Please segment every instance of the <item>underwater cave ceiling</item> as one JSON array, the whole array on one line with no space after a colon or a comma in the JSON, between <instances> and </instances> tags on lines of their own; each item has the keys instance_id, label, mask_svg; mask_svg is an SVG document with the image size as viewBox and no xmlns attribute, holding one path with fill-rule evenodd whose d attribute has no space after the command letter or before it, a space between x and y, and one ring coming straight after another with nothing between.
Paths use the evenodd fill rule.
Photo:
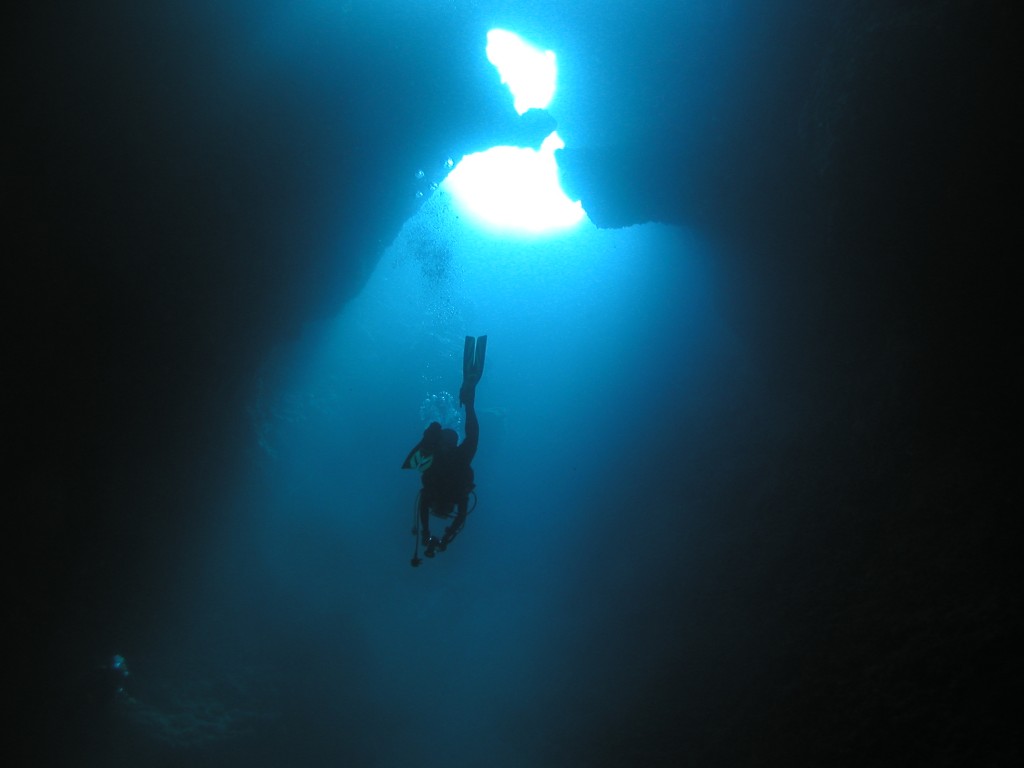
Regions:
<instances>
[{"instance_id":1,"label":"underwater cave ceiling","mask_svg":"<svg viewBox=\"0 0 1024 768\"><path fill-rule=\"evenodd\" d=\"M248 73L244 57L218 79L224 30L183 29L154 14L150 28L110 37L102 19L81 15L40 19L40 30L22 26L19 71L33 73L16 83L23 119L13 127L24 134L10 174L19 190L12 213L30 232L25 266L41 290L34 300L39 334L52 342L33 346L34 365L44 381L61 382L66 370L114 370L85 410L66 400L67 420L89 411L103 425L123 416L127 401L156 420L135 419L151 435L173 409L158 407L162 399L189 404L220 401L202 372L216 369L224 381L244 379L270 347L316 318L330 316L357 291L376 260L417 207L415 172L500 142L536 145L556 120L568 146L557 154L565 186L599 227L622 227L648 220L691 227L703 235L740 243L731 273L761 299L785 280L797 285L801 270L842 268L842 260L809 248L802 254L785 240L801 227L820 226L822 207L856 199L863 209L834 221L850 236L881 239L884 226L920 233L932 221L953 221L953 217L929 215L940 194L953 201L945 167L929 161L963 136L963 106L983 74L981 60L945 56L949 31L963 26L954 13L933 25L873 25L878 43L863 42L864 24L824 25L828 36L788 51L784 66L744 70L730 89L704 84L703 111L676 100L684 85L670 69L651 70L641 83L607 65L599 97L576 111L516 115L491 79L464 77L466 62L483 57L470 26L440 31L405 20L391 32L408 53L375 72L360 45L338 46L327 29L297 56ZM912 65L893 43L909 30L936 38L935 54ZM865 248L857 269L874 280L873 268L887 265L883 248ZM628 51L603 48L597 39L590 61L623 62L637 44L631 37ZM739 331L766 326L735 298L732 306ZM174 356L181 376L173 382L157 373L166 356ZM863 54L852 71L843 52L853 43ZM911 198L916 223L895 220ZM906 147L916 153L892 163L885 153ZM180 41L189 38L191 59L180 62ZM964 170L961 188L967 189L977 170ZM881 158L870 171L859 159L864 156ZM92 441L93 425L86 424L81 439Z\"/></svg>"}]
</instances>

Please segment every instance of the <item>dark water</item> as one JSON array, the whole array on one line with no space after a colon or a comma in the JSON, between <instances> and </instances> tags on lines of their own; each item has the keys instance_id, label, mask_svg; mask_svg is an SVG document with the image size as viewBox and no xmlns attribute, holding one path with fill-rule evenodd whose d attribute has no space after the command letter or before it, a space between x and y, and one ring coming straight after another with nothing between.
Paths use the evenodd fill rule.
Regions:
<instances>
[{"instance_id":1,"label":"dark water","mask_svg":"<svg viewBox=\"0 0 1024 768\"><path fill-rule=\"evenodd\" d=\"M10 580L15 745L41 766L456 766L1011 765L1021 746L998 695L1021 687L1020 666L1007 638L1020 617L1012 591L1009 475L1001 449L1011 411L1010 258L998 243L1009 218L1000 98L1010 24L1000 3L678 3L350 3L94 4L89 8L34 5L14 17L13 150L7 165L13 248L27 274L11 282L15 487L7 541L24 560ZM564 140L563 180L591 217L571 234L530 242L480 233L451 205L443 161L505 142L535 146L554 119ZM451 549L413 569L411 524L418 477L398 467L431 418L453 419L464 335L489 335L487 369L478 390L477 505ZM483 54L484 33L495 25L513 29L559 55L560 89L548 116L518 119Z\"/></svg>"}]
</instances>

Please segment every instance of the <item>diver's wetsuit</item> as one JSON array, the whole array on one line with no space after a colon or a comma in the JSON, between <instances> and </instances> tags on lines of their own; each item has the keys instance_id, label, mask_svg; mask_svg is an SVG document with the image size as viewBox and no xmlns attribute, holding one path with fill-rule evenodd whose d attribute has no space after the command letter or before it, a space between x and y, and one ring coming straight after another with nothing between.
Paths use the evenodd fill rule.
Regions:
<instances>
[{"instance_id":1,"label":"diver's wetsuit","mask_svg":"<svg viewBox=\"0 0 1024 768\"><path fill-rule=\"evenodd\" d=\"M479 442L479 424L475 409L475 389L482 375L486 348L486 335L478 338L466 337L463 383L460 392L460 400L466 410L465 428L466 438L461 444L456 445L457 439L451 430L442 430L437 422L430 425L420 446L431 457L429 467L422 472L422 487L418 504L419 520L426 557L433 557L436 549L443 551L462 529L469 511L469 495L475 487L472 464ZM430 535L429 522L431 513L443 518L450 518L454 511L454 520L446 528L442 540Z\"/></svg>"},{"instance_id":2,"label":"diver's wetsuit","mask_svg":"<svg viewBox=\"0 0 1024 768\"><path fill-rule=\"evenodd\" d=\"M474 474L471 464L477 450L479 439L479 425L474 406L475 392L471 389L468 396L464 395L466 414L465 426L466 438L460 445L446 450L440 450L435 454L431 465L422 475L422 489L419 499L419 513L423 542L427 547L427 555L432 556L434 547L444 550L462 529L468 512L469 493L474 489ZM429 519L432 512L441 517L449 517L453 510L455 514L453 522L446 527L444 537L439 541L431 536L429 529Z\"/></svg>"}]
</instances>

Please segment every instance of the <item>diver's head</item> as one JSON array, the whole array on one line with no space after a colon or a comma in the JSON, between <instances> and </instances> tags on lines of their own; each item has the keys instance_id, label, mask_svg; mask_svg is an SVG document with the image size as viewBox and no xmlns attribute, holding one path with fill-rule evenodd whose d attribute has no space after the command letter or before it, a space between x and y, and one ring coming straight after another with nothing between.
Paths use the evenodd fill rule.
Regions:
<instances>
[{"instance_id":1,"label":"diver's head","mask_svg":"<svg viewBox=\"0 0 1024 768\"><path fill-rule=\"evenodd\" d=\"M443 429L440 434L438 446L439 445L440 450L445 451L455 448L458 444L458 435L453 429Z\"/></svg>"}]
</instances>

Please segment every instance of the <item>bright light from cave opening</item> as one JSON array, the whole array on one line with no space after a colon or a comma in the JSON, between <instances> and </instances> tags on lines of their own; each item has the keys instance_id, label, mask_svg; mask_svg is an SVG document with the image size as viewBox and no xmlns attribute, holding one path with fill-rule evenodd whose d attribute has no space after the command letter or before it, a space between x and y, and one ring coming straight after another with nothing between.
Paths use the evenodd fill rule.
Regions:
<instances>
[{"instance_id":1,"label":"bright light from cave opening","mask_svg":"<svg viewBox=\"0 0 1024 768\"><path fill-rule=\"evenodd\" d=\"M502 83L507 84L513 96L515 110L521 115L531 108L546 109L554 95L557 71L555 54L551 51L541 51L532 47L515 34L504 30L495 29L488 32L486 51L488 59L497 69Z\"/></svg>"},{"instance_id":2,"label":"bright light from cave opening","mask_svg":"<svg viewBox=\"0 0 1024 768\"><path fill-rule=\"evenodd\" d=\"M569 200L560 187L554 151L565 145L555 132L544 140L539 151L528 148L501 146L464 157L445 182L462 208L487 227L499 230L507 230L535 234L572 227L582 219L584 214L580 203Z\"/></svg>"},{"instance_id":3,"label":"bright light from cave opening","mask_svg":"<svg viewBox=\"0 0 1024 768\"><path fill-rule=\"evenodd\" d=\"M497 230L535 235L572 228L584 218L581 202L570 200L561 188L554 152L565 145L554 131L544 141L539 150L521 147L501 146L464 157L444 182L462 209L486 227ZM491 30L487 36L487 56L512 94L516 111L521 115L530 109L546 109L554 94L557 68L554 52L535 49L513 33L503 30Z\"/></svg>"}]
</instances>

